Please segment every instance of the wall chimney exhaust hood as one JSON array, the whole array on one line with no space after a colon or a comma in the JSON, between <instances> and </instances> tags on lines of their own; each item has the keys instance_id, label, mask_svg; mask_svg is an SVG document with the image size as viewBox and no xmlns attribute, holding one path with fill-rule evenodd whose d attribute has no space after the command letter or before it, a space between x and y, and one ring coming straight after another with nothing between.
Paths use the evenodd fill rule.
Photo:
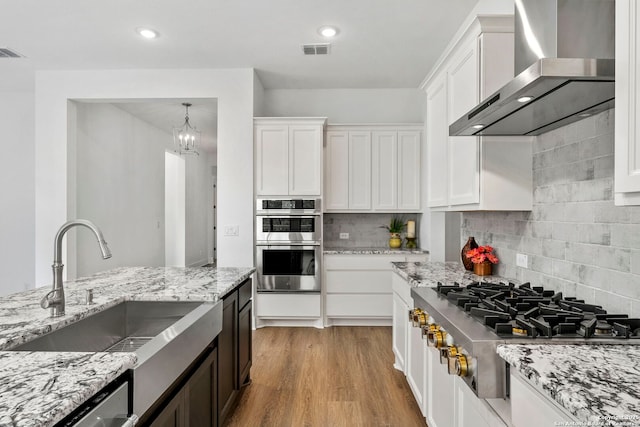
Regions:
<instances>
[{"instance_id":1,"label":"wall chimney exhaust hood","mask_svg":"<svg viewBox=\"0 0 640 427\"><path fill-rule=\"evenodd\" d=\"M462 117L449 126L449 135L505 136L510 135L538 135L613 107L615 83L615 0L515 0L515 78Z\"/></svg>"}]
</instances>

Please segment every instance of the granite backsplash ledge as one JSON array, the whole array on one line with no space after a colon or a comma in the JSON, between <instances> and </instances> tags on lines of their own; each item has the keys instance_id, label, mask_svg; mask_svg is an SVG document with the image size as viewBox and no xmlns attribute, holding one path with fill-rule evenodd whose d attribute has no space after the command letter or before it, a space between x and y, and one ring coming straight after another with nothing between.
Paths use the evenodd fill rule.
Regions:
<instances>
[{"instance_id":1,"label":"granite backsplash ledge","mask_svg":"<svg viewBox=\"0 0 640 427\"><path fill-rule=\"evenodd\" d=\"M404 219L404 221L412 220L416 221L416 236L419 236L419 220L417 214L368 213L325 213L323 217L323 242L325 247L340 248L360 248L364 247L373 248L383 248L388 247L389 236L389 232L380 226L388 225L393 216L398 216ZM349 233L349 239L339 239L340 233ZM404 248L406 244L405 238L407 233L402 233ZM420 248L420 241L416 243Z\"/></svg>"}]
</instances>

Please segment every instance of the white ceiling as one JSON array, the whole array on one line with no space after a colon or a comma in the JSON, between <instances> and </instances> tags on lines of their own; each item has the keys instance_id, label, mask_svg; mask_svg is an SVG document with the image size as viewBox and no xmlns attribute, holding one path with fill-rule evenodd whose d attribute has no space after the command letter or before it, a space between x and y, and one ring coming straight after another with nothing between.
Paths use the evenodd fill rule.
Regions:
<instances>
[{"instance_id":1,"label":"white ceiling","mask_svg":"<svg viewBox=\"0 0 640 427\"><path fill-rule=\"evenodd\" d=\"M148 123L172 135L173 127L180 126L184 123L185 108L181 103L186 102L193 104L189 109L189 122L201 132L202 140L198 149L215 154L217 137L217 99L185 99L170 99L164 100L160 99L148 100L128 100L124 102L112 102L111 104Z\"/></svg>"},{"instance_id":2,"label":"white ceiling","mask_svg":"<svg viewBox=\"0 0 640 427\"><path fill-rule=\"evenodd\" d=\"M2 19L0 27L0 47L9 47L28 57L34 69L177 68L220 68L255 67L265 88L414 88L419 85L459 26L478 0L179 0L63 0L53 1L31 0L0 0ZM301 44L326 41L316 32L321 25L336 25L341 31L332 42L331 54L326 56L303 56ZM160 38L149 41L137 36L135 28L148 25L161 33ZM1 59L0 69L10 60Z\"/></svg>"},{"instance_id":3,"label":"white ceiling","mask_svg":"<svg viewBox=\"0 0 640 427\"><path fill-rule=\"evenodd\" d=\"M29 74L39 69L214 68L254 68L266 89L363 88L417 88L478 0L158 0L63 0L53 1L31 0L0 0L2 23L0 27L0 47L8 47L24 55L27 59L0 59L0 89L29 84ZM170 133L173 126L181 124L185 115L181 102L192 102L190 121L203 132L202 150L214 151L217 121L217 100L143 100L114 103L118 107ZM331 54L326 56L303 56L301 44L328 42L316 32L323 25L336 25L340 32L331 42ZM161 34L156 40L144 40L134 30L139 27L152 27Z\"/></svg>"}]
</instances>

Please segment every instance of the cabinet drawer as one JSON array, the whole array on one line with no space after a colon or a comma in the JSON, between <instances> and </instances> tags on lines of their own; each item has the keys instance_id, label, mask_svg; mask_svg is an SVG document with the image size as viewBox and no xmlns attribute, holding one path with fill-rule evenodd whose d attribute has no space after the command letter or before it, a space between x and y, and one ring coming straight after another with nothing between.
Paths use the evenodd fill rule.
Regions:
<instances>
[{"instance_id":1,"label":"cabinet drawer","mask_svg":"<svg viewBox=\"0 0 640 427\"><path fill-rule=\"evenodd\" d=\"M325 285L327 293L359 293L368 294L391 293L392 271L347 271L334 270L325 272Z\"/></svg>"},{"instance_id":2,"label":"cabinet drawer","mask_svg":"<svg viewBox=\"0 0 640 427\"><path fill-rule=\"evenodd\" d=\"M321 314L320 307L321 300L319 294L288 294L276 293L272 294L258 293L256 296L256 302L255 309L257 317L272 318L319 318Z\"/></svg>"},{"instance_id":3,"label":"cabinet drawer","mask_svg":"<svg viewBox=\"0 0 640 427\"><path fill-rule=\"evenodd\" d=\"M326 313L327 317L355 317L360 318L364 317L381 318L392 318L392 293L387 294L366 295L358 294L354 294L326 295Z\"/></svg>"},{"instance_id":4,"label":"cabinet drawer","mask_svg":"<svg viewBox=\"0 0 640 427\"><path fill-rule=\"evenodd\" d=\"M252 280L248 279L239 287L238 294L239 302L238 306L240 310L251 300L252 296Z\"/></svg>"},{"instance_id":5,"label":"cabinet drawer","mask_svg":"<svg viewBox=\"0 0 640 427\"><path fill-rule=\"evenodd\" d=\"M391 262L402 262L406 260L405 255L378 255L373 254L369 255L324 255L324 265L326 270L391 270Z\"/></svg>"}]
</instances>

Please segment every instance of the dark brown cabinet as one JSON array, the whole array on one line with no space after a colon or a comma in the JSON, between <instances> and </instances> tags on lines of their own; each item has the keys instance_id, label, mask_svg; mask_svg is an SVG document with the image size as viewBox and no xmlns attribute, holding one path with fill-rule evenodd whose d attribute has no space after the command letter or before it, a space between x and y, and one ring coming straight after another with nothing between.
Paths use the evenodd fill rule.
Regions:
<instances>
[{"instance_id":1,"label":"dark brown cabinet","mask_svg":"<svg viewBox=\"0 0 640 427\"><path fill-rule=\"evenodd\" d=\"M157 427L196 427L221 426L235 406L241 387L249 382L252 359L252 306L251 301L252 281L248 279L223 297L223 326L221 332L211 345L172 388L178 391L166 391L164 401L156 402L156 409L152 411L157 414L142 420L139 425Z\"/></svg>"},{"instance_id":2,"label":"dark brown cabinet","mask_svg":"<svg viewBox=\"0 0 640 427\"><path fill-rule=\"evenodd\" d=\"M252 358L252 306L251 301L252 283L249 278L235 290L224 297L223 314L223 329L218 339L219 358L218 399L219 415L218 422L221 426L234 407L241 387L249 381Z\"/></svg>"},{"instance_id":3,"label":"dark brown cabinet","mask_svg":"<svg viewBox=\"0 0 640 427\"><path fill-rule=\"evenodd\" d=\"M194 373L186 385L184 390L185 398L185 417L188 422L187 425L192 427L201 426L213 426L217 425L217 387L218 363L217 348L214 348L212 352L198 369Z\"/></svg>"},{"instance_id":4,"label":"dark brown cabinet","mask_svg":"<svg viewBox=\"0 0 640 427\"><path fill-rule=\"evenodd\" d=\"M220 411L218 421L219 425L222 425L233 406L239 387L237 383L237 343L238 323L237 319L238 311L238 301L237 290L224 297L223 314L223 328L218 337L218 341L220 368L218 380L218 406Z\"/></svg>"},{"instance_id":5,"label":"dark brown cabinet","mask_svg":"<svg viewBox=\"0 0 640 427\"><path fill-rule=\"evenodd\" d=\"M180 389L151 423L151 427L194 427L217 426L217 385L218 363L217 349L213 348Z\"/></svg>"}]
</instances>

